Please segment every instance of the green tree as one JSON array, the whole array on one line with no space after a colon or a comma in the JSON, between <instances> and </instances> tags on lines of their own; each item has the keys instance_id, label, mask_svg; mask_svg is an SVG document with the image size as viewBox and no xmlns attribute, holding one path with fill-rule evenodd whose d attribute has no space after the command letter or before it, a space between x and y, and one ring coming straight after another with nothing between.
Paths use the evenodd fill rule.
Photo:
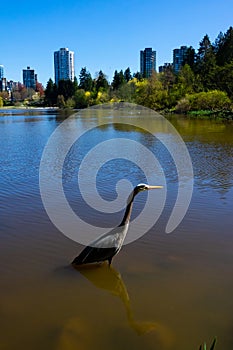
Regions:
<instances>
[{"instance_id":1,"label":"green tree","mask_svg":"<svg viewBox=\"0 0 233 350\"><path fill-rule=\"evenodd\" d=\"M136 92L136 85L134 80L133 82L132 78L129 82L122 85L120 87L117 92L117 96L121 101L125 101L133 103L135 102Z\"/></svg>"},{"instance_id":2,"label":"green tree","mask_svg":"<svg viewBox=\"0 0 233 350\"><path fill-rule=\"evenodd\" d=\"M74 78L73 84L73 88L74 94L78 89L78 81L76 75Z\"/></svg>"},{"instance_id":3,"label":"green tree","mask_svg":"<svg viewBox=\"0 0 233 350\"><path fill-rule=\"evenodd\" d=\"M109 84L106 78L106 75L101 71L103 70L100 70L96 79L95 84L95 85L97 92L101 89L103 91L107 91L109 87Z\"/></svg>"},{"instance_id":4,"label":"green tree","mask_svg":"<svg viewBox=\"0 0 233 350\"><path fill-rule=\"evenodd\" d=\"M57 98L58 94L57 92L57 88L56 84L54 84L51 77L47 83L46 88L44 92L45 96L45 104L49 106L55 106L57 102Z\"/></svg>"},{"instance_id":5,"label":"green tree","mask_svg":"<svg viewBox=\"0 0 233 350\"><path fill-rule=\"evenodd\" d=\"M191 68L188 64L185 64L180 70L178 76L178 85L180 90L181 96L184 96L185 94L189 94L193 92L195 88L195 77L194 73Z\"/></svg>"},{"instance_id":6,"label":"green tree","mask_svg":"<svg viewBox=\"0 0 233 350\"><path fill-rule=\"evenodd\" d=\"M0 107L3 107L3 99L0 95Z\"/></svg>"},{"instance_id":7,"label":"green tree","mask_svg":"<svg viewBox=\"0 0 233 350\"><path fill-rule=\"evenodd\" d=\"M219 35L216 41L215 42L216 60L218 65L222 66L229 63L233 60L233 29L231 26L224 35L221 32Z\"/></svg>"},{"instance_id":8,"label":"green tree","mask_svg":"<svg viewBox=\"0 0 233 350\"><path fill-rule=\"evenodd\" d=\"M126 82L125 77L122 69L119 73L117 70L115 70L113 80L111 85L112 85L113 90L117 90L118 89Z\"/></svg>"},{"instance_id":9,"label":"green tree","mask_svg":"<svg viewBox=\"0 0 233 350\"><path fill-rule=\"evenodd\" d=\"M164 88L165 89L168 91L170 91L174 84L176 79L176 77L174 73L173 67L174 66L170 65L166 67L165 67L164 71L160 73L159 74L159 80L161 81Z\"/></svg>"},{"instance_id":10,"label":"green tree","mask_svg":"<svg viewBox=\"0 0 233 350\"><path fill-rule=\"evenodd\" d=\"M75 107L79 109L85 108L89 106L90 100L90 95L91 95L89 91L86 92L84 89L80 89L78 90L77 90L74 96Z\"/></svg>"},{"instance_id":11,"label":"green tree","mask_svg":"<svg viewBox=\"0 0 233 350\"><path fill-rule=\"evenodd\" d=\"M225 66L220 66L217 68L216 77L216 83L219 89L226 92L231 99L233 100L233 59L230 63L223 65Z\"/></svg>"},{"instance_id":12,"label":"green tree","mask_svg":"<svg viewBox=\"0 0 233 350\"><path fill-rule=\"evenodd\" d=\"M58 95L62 95L66 101L74 95L74 86L73 82L69 79L67 80L59 80L58 85Z\"/></svg>"},{"instance_id":13,"label":"green tree","mask_svg":"<svg viewBox=\"0 0 233 350\"><path fill-rule=\"evenodd\" d=\"M214 44L213 45L216 56L218 53L218 51L220 51L222 46L225 39L224 38L225 35L221 32L220 32L215 40ZM217 60L218 62L218 59ZM219 65L219 62L218 63Z\"/></svg>"},{"instance_id":14,"label":"green tree","mask_svg":"<svg viewBox=\"0 0 233 350\"><path fill-rule=\"evenodd\" d=\"M193 70L195 59L195 51L193 47L191 46L189 47L188 47L183 63L183 65L188 64Z\"/></svg>"},{"instance_id":15,"label":"green tree","mask_svg":"<svg viewBox=\"0 0 233 350\"><path fill-rule=\"evenodd\" d=\"M79 89L81 89L85 91L92 91L93 87L93 80L91 76L90 72L87 71L86 67L85 67L81 69L79 76Z\"/></svg>"},{"instance_id":16,"label":"green tree","mask_svg":"<svg viewBox=\"0 0 233 350\"><path fill-rule=\"evenodd\" d=\"M126 82L129 82L132 78L131 72L129 67L125 70L124 74L124 78Z\"/></svg>"},{"instance_id":17,"label":"green tree","mask_svg":"<svg viewBox=\"0 0 233 350\"><path fill-rule=\"evenodd\" d=\"M216 88L215 78L217 65L216 64L216 57L213 45L212 45L208 36L209 35L205 35L200 44L196 58L196 62L194 68L195 73L200 76L200 81L202 84L204 89L207 90Z\"/></svg>"},{"instance_id":18,"label":"green tree","mask_svg":"<svg viewBox=\"0 0 233 350\"><path fill-rule=\"evenodd\" d=\"M153 72L151 77L149 79L145 79L141 82L137 82L136 96L136 100L135 102L149 108L156 110L160 110L165 108L168 107L169 102L168 99L168 94L167 90L164 89L162 84L158 77L157 73Z\"/></svg>"},{"instance_id":19,"label":"green tree","mask_svg":"<svg viewBox=\"0 0 233 350\"><path fill-rule=\"evenodd\" d=\"M200 64L203 63L204 59L205 59L206 55L210 50L212 47L208 34L207 36L207 33L201 41L200 40L199 47L196 59L198 65L200 62Z\"/></svg>"},{"instance_id":20,"label":"green tree","mask_svg":"<svg viewBox=\"0 0 233 350\"><path fill-rule=\"evenodd\" d=\"M143 75L139 72L137 72L133 74L133 78L135 78L139 81L143 81Z\"/></svg>"}]
</instances>

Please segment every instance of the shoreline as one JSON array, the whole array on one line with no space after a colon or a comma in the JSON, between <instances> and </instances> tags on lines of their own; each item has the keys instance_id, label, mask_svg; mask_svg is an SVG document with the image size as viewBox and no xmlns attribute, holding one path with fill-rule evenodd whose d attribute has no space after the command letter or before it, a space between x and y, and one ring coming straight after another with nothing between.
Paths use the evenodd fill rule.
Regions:
<instances>
[{"instance_id":1,"label":"shoreline","mask_svg":"<svg viewBox=\"0 0 233 350\"><path fill-rule=\"evenodd\" d=\"M0 107L0 111L3 110L3 111L6 110L59 110L59 107L41 107L27 106L29 107L25 106L2 106L4 107Z\"/></svg>"},{"instance_id":2,"label":"shoreline","mask_svg":"<svg viewBox=\"0 0 233 350\"><path fill-rule=\"evenodd\" d=\"M56 107L19 107L11 107L7 106L7 107L0 108L0 117L18 115L26 115L31 114L33 115L37 113L42 115L55 113L53 114L58 114L60 110Z\"/></svg>"}]
</instances>

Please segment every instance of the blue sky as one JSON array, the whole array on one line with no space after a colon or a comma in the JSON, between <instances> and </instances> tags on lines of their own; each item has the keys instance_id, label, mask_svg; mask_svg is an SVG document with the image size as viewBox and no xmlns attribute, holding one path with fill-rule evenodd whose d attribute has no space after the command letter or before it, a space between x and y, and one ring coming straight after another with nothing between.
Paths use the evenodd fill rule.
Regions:
<instances>
[{"instance_id":1,"label":"blue sky","mask_svg":"<svg viewBox=\"0 0 233 350\"><path fill-rule=\"evenodd\" d=\"M139 71L139 52L146 47L151 47L157 51L157 67L165 62L172 62L172 49L183 45L193 46L195 50L206 33L213 42L220 31L225 32L233 23L233 0L218 1L214 0L196 0L191 2L186 0L123 0L98 1L94 0L45 0L34 1L22 0L12 0L1 2L1 11L0 64L4 65L5 75L8 80L22 81L22 70L28 66L35 69L39 79L45 86L50 76L54 81L53 52L62 47L66 47L75 52L75 71L78 78L81 67L87 66L93 77L101 68L111 81L115 69L125 69L129 66L132 72Z\"/></svg>"}]
</instances>

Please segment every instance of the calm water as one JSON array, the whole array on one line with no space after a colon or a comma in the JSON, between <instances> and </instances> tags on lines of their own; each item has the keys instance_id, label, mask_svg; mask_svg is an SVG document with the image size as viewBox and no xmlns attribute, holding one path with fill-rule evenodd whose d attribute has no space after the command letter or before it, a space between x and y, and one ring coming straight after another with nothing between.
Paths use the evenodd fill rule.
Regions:
<instances>
[{"instance_id":1,"label":"calm water","mask_svg":"<svg viewBox=\"0 0 233 350\"><path fill-rule=\"evenodd\" d=\"M232 277L233 265L233 125L201 120L189 120L181 117L173 118L171 122L182 136L189 150L193 165L195 178L193 195L190 207L183 221L172 234L165 234L165 227L177 195L177 172L168 152L156 137L156 133L162 133L169 138L169 132L158 127L156 119L144 116L143 123L150 128L151 134L141 130L116 124L111 116L103 118L107 125L98 127L103 121L100 113L73 117L68 133L72 133L73 126L84 132L91 126L95 128L81 137L78 143L73 145L64 162L63 183L66 197L75 212L85 221L100 227L113 227L121 221L123 210L105 215L85 204L81 196L77 183L78 166L85 155L98 143L113 138L128 138L141 143L158 157L166 177L167 187L167 197L164 210L156 224L140 239L124 247L114 260L112 269L105 265L79 271L70 266L70 262L81 250L82 246L64 236L51 222L42 204L39 187L39 169L42 153L47 141L57 126L61 124L63 117L50 113L13 111L8 111L7 115L0 113L0 135L1 139L0 156L0 215L1 219L0 232L0 349L8 350L17 349L53 350L90 349L148 349L195 350L205 341L209 344L216 335L218 340L216 350L233 350L233 281ZM102 197L110 202L116 198L116 185L119 180L129 179L133 185L146 180L143 172L137 165L119 158L106 163L97 174L97 188ZM146 195L140 194L135 200L133 219L139 214L145 205ZM53 156L59 158L59 150L66 135L61 134ZM92 167L85 176L87 184L92 180ZM152 182L156 174L150 174L150 164L148 164L149 178ZM145 223L142 219L140 224L143 230ZM153 207L150 215L154 215Z\"/></svg>"}]
</instances>

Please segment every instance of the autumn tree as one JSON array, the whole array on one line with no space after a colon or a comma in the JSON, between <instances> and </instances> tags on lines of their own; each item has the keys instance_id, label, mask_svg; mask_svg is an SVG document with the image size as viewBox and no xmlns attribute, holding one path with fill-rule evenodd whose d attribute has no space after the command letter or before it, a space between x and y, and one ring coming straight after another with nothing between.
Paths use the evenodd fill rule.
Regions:
<instances>
[{"instance_id":1,"label":"autumn tree","mask_svg":"<svg viewBox=\"0 0 233 350\"><path fill-rule=\"evenodd\" d=\"M35 91L39 93L39 94L41 98L44 94L44 89L42 84L38 82L36 82L36 90Z\"/></svg>"}]
</instances>

